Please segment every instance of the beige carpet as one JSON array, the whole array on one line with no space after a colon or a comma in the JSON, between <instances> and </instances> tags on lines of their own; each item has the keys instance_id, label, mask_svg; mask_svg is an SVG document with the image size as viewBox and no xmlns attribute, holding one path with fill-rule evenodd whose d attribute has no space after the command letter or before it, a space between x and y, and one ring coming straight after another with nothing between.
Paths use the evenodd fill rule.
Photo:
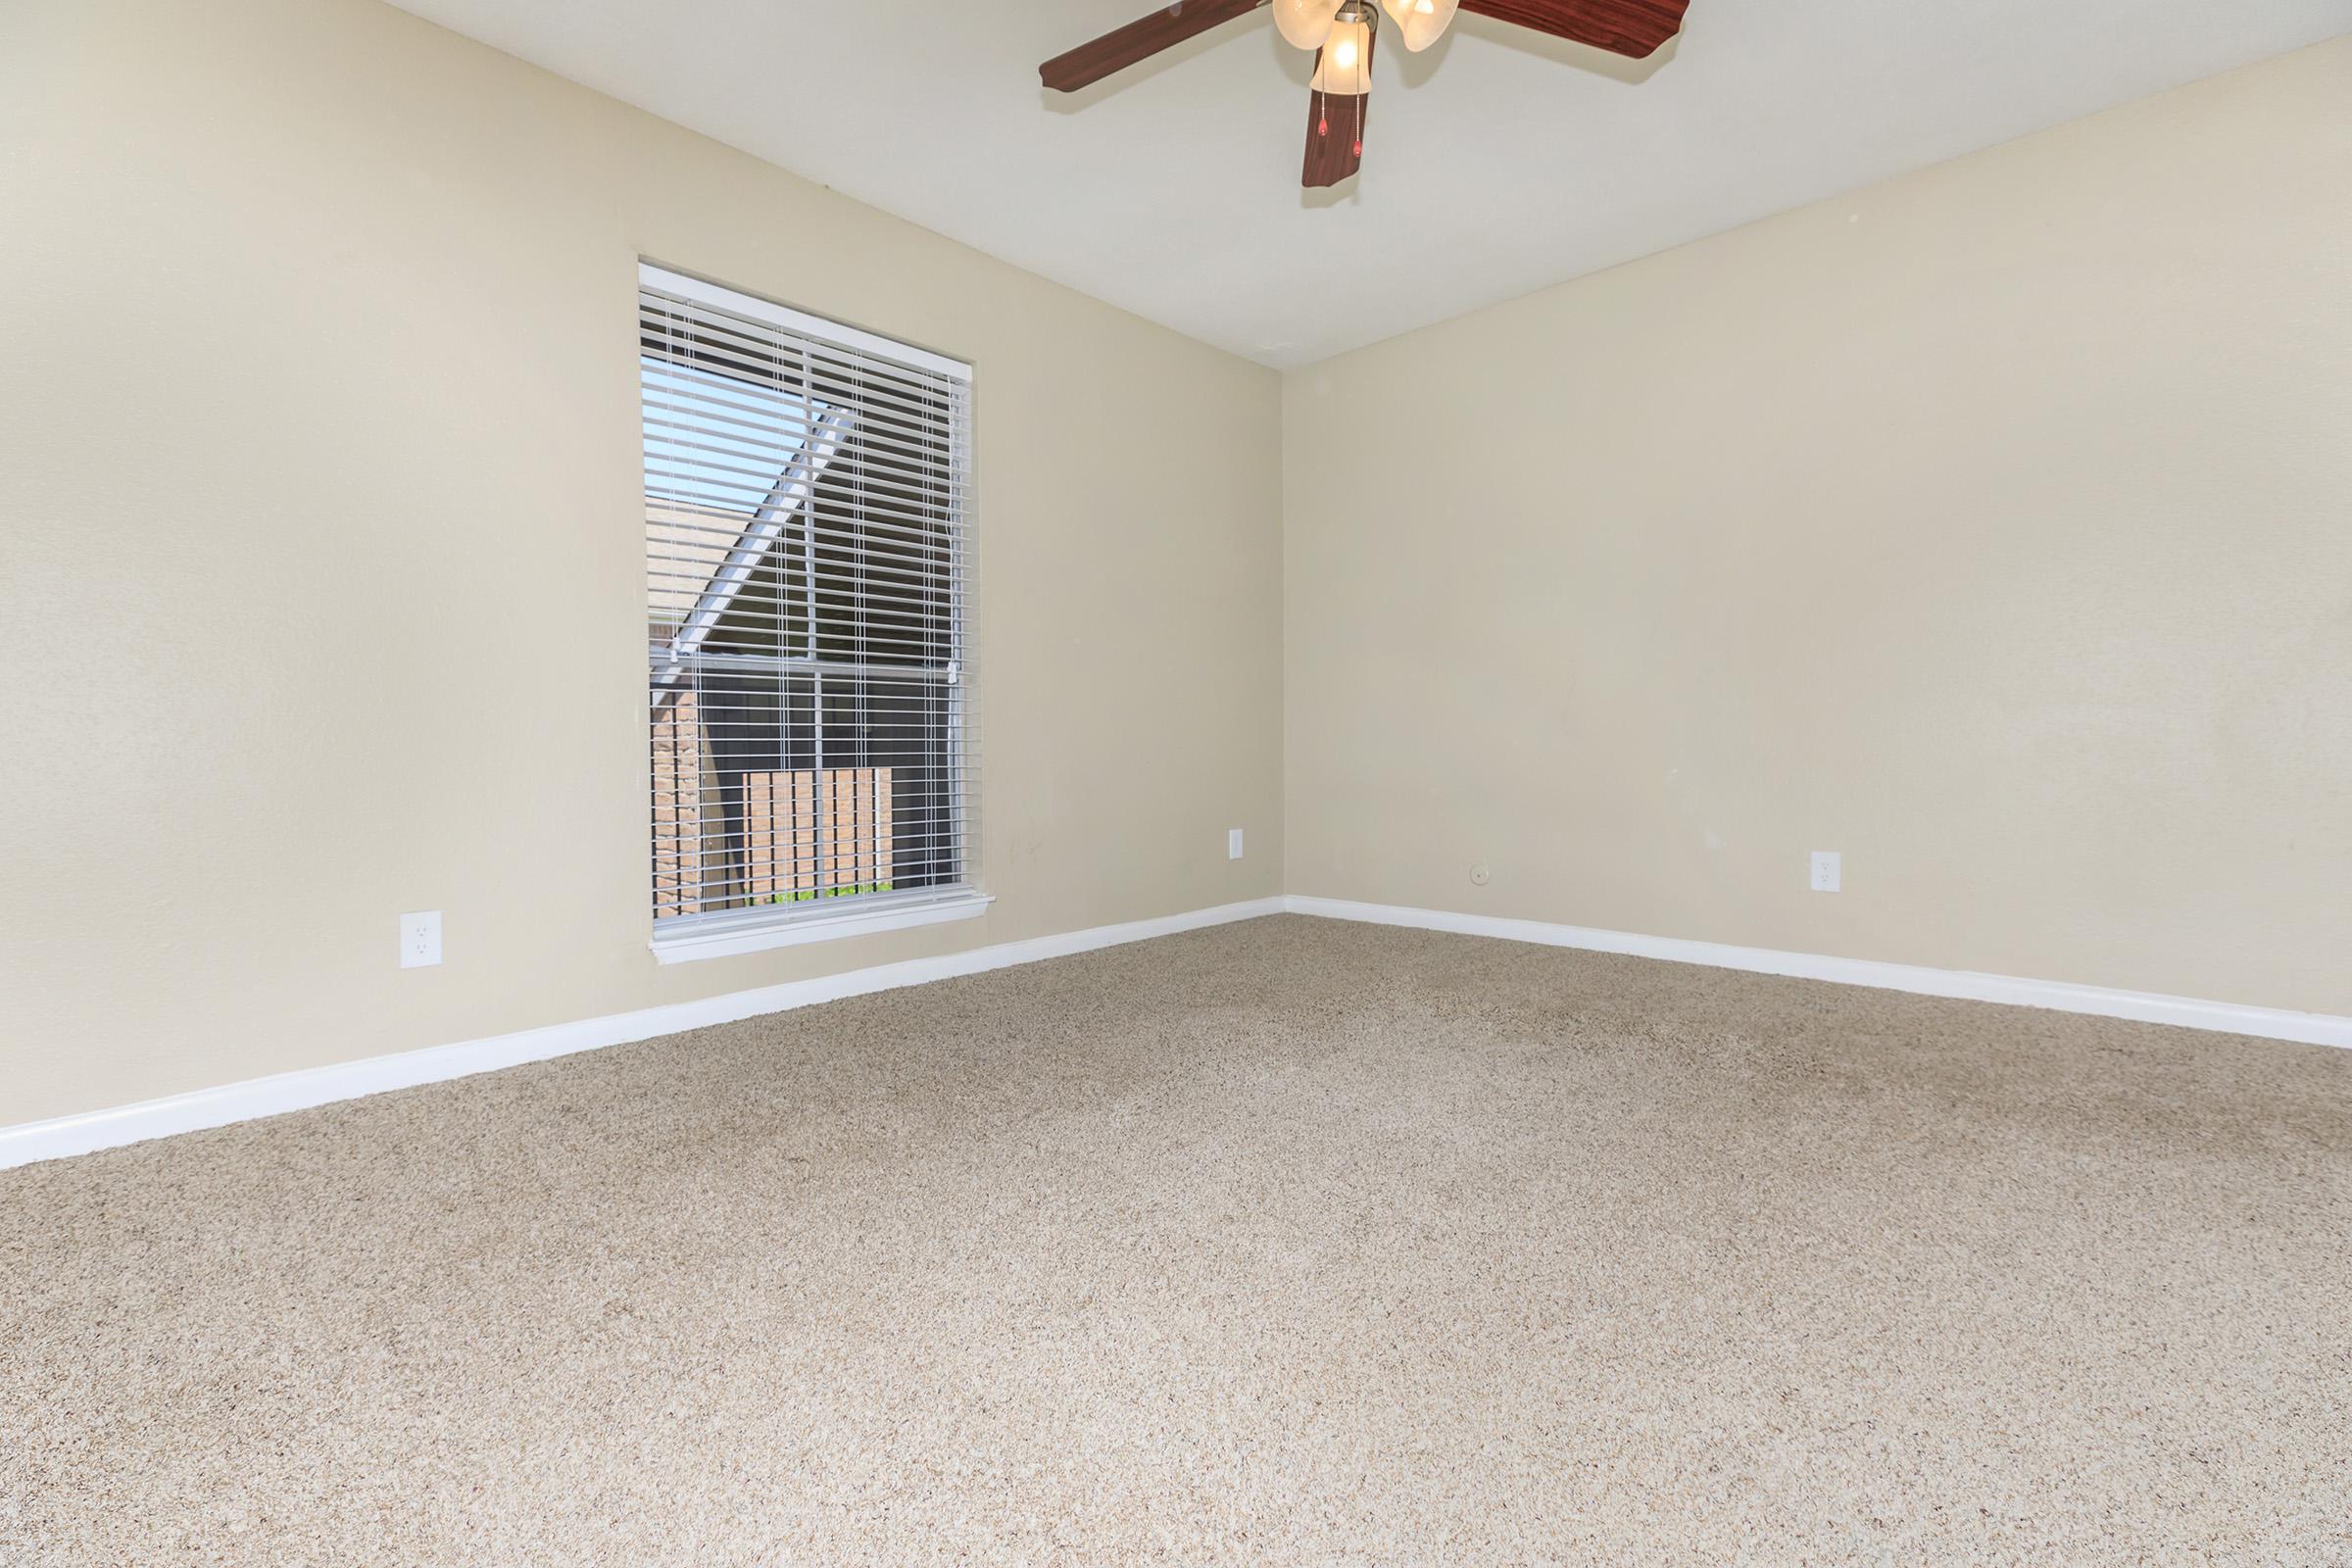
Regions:
<instances>
[{"instance_id":1,"label":"beige carpet","mask_svg":"<svg viewBox=\"0 0 2352 1568\"><path fill-rule=\"evenodd\" d=\"M792 1014L0 1176L0 1560L12 1564L2255 1564L2352 1565L2352 1054L1287 916Z\"/></svg>"}]
</instances>

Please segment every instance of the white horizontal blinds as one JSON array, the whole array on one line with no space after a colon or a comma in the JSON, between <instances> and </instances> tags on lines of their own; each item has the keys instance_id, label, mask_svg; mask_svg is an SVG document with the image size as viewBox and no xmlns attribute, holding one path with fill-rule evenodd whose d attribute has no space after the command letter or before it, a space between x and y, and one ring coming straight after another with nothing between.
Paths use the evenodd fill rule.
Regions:
<instances>
[{"instance_id":1,"label":"white horizontal blinds","mask_svg":"<svg viewBox=\"0 0 2352 1568\"><path fill-rule=\"evenodd\" d=\"M972 884L977 762L968 662L970 375L961 365L648 267L641 270L640 322L647 555L653 910L660 928L758 922L834 911L842 900L920 902Z\"/></svg>"}]
</instances>

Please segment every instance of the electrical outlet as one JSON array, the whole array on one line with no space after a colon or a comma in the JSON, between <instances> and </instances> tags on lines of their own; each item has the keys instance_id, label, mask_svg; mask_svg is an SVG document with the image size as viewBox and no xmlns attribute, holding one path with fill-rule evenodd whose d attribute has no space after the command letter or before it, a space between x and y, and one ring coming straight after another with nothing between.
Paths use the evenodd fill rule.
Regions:
<instances>
[{"instance_id":1,"label":"electrical outlet","mask_svg":"<svg viewBox=\"0 0 2352 1568\"><path fill-rule=\"evenodd\" d=\"M1237 860L1243 858L1245 852L1245 835L1243 827L1229 828L1228 843L1228 859Z\"/></svg>"},{"instance_id":2,"label":"electrical outlet","mask_svg":"<svg viewBox=\"0 0 2352 1568\"><path fill-rule=\"evenodd\" d=\"M440 911L403 913L399 918L399 964L403 969L438 965L442 962L442 916Z\"/></svg>"},{"instance_id":3,"label":"electrical outlet","mask_svg":"<svg viewBox=\"0 0 2352 1568\"><path fill-rule=\"evenodd\" d=\"M1836 894L1841 892L1841 852L1815 851L1811 858L1811 890L1820 893Z\"/></svg>"}]
</instances>

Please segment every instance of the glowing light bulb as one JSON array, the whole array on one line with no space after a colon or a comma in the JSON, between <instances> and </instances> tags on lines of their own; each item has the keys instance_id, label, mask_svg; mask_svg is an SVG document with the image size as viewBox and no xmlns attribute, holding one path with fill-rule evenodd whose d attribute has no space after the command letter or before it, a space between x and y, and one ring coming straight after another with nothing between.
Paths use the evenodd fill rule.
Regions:
<instances>
[{"instance_id":1,"label":"glowing light bulb","mask_svg":"<svg viewBox=\"0 0 2352 1568\"><path fill-rule=\"evenodd\" d=\"M1343 0L1274 0L1273 11L1278 29L1286 41L1298 48L1312 50L1321 47L1330 33Z\"/></svg>"},{"instance_id":2,"label":"glowing light bulb","mask_svg":"<svg viewBox=\"0 0 2352 1568\"><path fill-rule=\"evenodd\" d=\"M1408 49L1414 52L1425 50L1446 30L1457 9L1457 0L1382 0L1384 8L1398 26Z\"/></svg>"},{"instance_id":3,"label":"glowing light bulb","mask_svg":"<svg viewBox=\"0 0 2352 1568\"><path fill-rule=\"evenodd\" d=\"M1360 96L1370 92L1369 66L1373 25L1358 13L1354 18L1343 17L1335 22L1310 83L1313 90L1333 96Z\"/></svg>"}]
</instances>

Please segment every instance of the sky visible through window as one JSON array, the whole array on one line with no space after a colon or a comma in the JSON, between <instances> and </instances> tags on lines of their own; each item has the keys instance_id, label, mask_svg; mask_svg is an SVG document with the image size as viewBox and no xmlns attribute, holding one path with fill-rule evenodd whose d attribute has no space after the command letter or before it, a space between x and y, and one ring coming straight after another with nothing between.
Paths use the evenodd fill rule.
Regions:
<instances>
[{"instance_id":1,"label":"sky visible through window","mask_svg":"<svg viewBox=\"0 0 2352 1568\"><path fill-rule=\"evenodd\" d=\"M730 376L651 355L641 355L641 395L643 403L645 485L648 499L752 514L764 503L801 451L811 419L822 416L826 408Z\"/></svg>"}]
</instances>

